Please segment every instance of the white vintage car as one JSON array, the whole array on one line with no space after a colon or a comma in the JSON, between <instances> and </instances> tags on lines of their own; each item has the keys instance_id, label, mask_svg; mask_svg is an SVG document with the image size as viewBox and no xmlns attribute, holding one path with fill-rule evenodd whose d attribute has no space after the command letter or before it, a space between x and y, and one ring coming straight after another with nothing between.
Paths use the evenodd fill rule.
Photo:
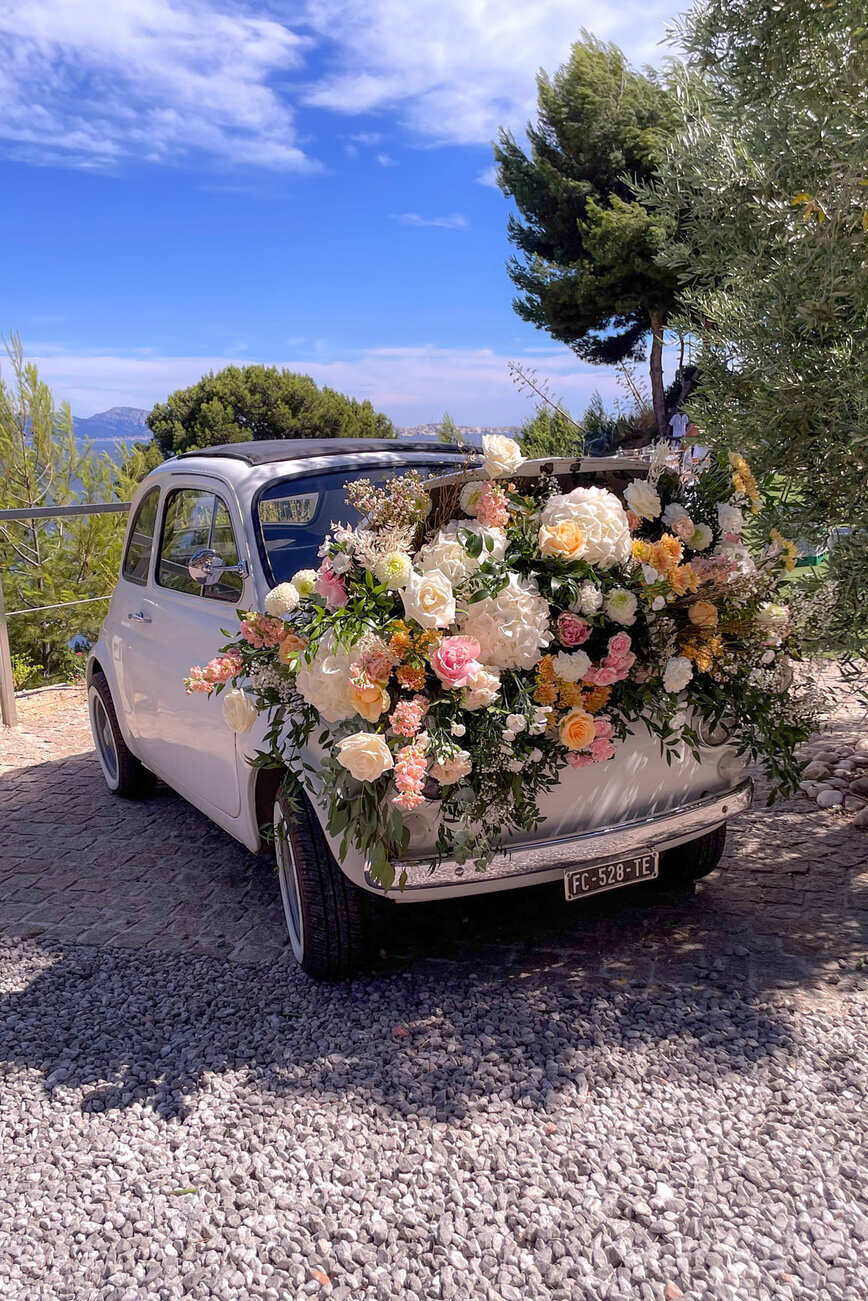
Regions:
<instances>
[{"instance_id":1,"label":"white vintage car","mask_svg":"<svg viewBox=\"0 0 868 1301\"><path fill-rule=\"evenodd\" d=\"M144 478L132 503L118 583L87 669L90 717L97 755L109 788L120 797L140 795L157 776L251 850L275 845L281 894L292 950L307 973L332 979L350 972L361 956L374 899L383 896L356 852L339 856L337 843L326 833L315 793L298 808L280 791L281 773L248 763L262 745L266 722L243 736L227 728L218 702L186 694L183 682L191 661L207 661L236 626L236 607L262 609L266 592L302 568L317 566L317 550L333 519L354 522L343 491L348 480L362 476L382 481L402 468L416 467L424 474L447 474L466 467L466 451L430 444L368 440L287 440L229 444L173 458ZM404 889L388 896L398 906L561 881L567 902L598 892L652 880L687 887L716 867L724 847L726 820L751 804L751 784L725 734L705 734L699 760L686 750L667 764L656 737L639 725L607 765L564 770L563 781L539 804L544 819L534 836L514 837L483 873L449 861L431 869L431 852L436 836L436 803L414 820ZM544 462L544 469L621 493L631 478L648 470L642 460L606 459ZM540 463L524 463L521 474L539 472ZM305 758L316 768L315 748Z\"/></svg>"}]
</instances>

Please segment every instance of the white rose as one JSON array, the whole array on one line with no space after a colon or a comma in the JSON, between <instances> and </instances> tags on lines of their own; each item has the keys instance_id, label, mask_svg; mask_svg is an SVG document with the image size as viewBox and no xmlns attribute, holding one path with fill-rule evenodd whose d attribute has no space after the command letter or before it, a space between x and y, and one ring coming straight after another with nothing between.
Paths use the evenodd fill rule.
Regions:
<instances>
[{"instance_id":1,"label":"white rose","mask_svg":"<svg viewBox=\"0 0 868 1301\"><path fill-rule=\"evenodd\" d=\"M300 598L299 592L292 582L284 582L271 589L266 596L264 603L265 613L271 616L279 617L291 612L298 606Z\"/></svg>"},{"instance_id":2,"label":"white rose","mask_svg":"<svg viewBox=\"0 0 868 1301\"><path fill-rule=\"evenodd\" d=\"M452 584L444 573L436 568L426 573L412 572L406 586L401 593L406 616L417 621L424 628L441 628L449 626L455 619L456 610Z\"/></svg>"},{"instance_id":3,"label":"white rose","mask_svg":"<svg viewBox=\"0 0 868 1301\"><path fill-rule=\"evenodd\" d=\"M584 652L579 650L571 653L560 652L553 657L553 664L555 672L560 679L567 682L575 683L580 681L584 678L591 666L590 657Z\"/></svg>"},{"instance_id":4,"label":"white rose","mask_svg":"<svg viewBox=\"0 0 868 1301\"><path fill-rule=\"evenodd\" d=\"M462 703L464 708L469 711L490 706L496 698L500 690L500 679L498 674L483 668L471 679L467 687L462 691Z\"/></svg>"},{"instance_id":5,"label":"white rose","mask_svg":"<svg viewBox=\"0 0 868 1301\"><path fill-rule=\"evenodd\" d=\"M389 590L398 590L404 587L409 580L412 570L411 562L409 556L400 551L392 551L378 559L375 566L375 575L380 582L386 585Z\"/></svg>"},{"instance_id":6,"label":"white rose","mask_svg":"<svg viewBox=\"0 0 868 1301\"><path fill-rule=\"evenodd\" d=\"M579 487L566 494L552 496L546 504L541 514L541 524L545 526L569 519L577 523L585 535L586 546L583 558L590 565L605 569L628 562L632 553L632 542L625 510L617 497L607 490L595 487Z\"/></svg>"},{"instance_id":7,"label":"white rose","mask_svg":"<svg viewBox=\"0 0 868 1301\"><path fill-rule=\"evenodd\" d=\"M540 596L534 580L521 578L512 571L506 587L497 594L469 605L460 615L459 622L462 633L475 639L480 645L480 661L501 669L532 669L538 661L540 648L550 642L548 602Z\"/></svg>"},{"instance_id":8,"label":"white rose","mask_svg":"<svg viewBox=\"0 0 868 1301\"><path fill-rule=\"evenodd\" d=\"M744 527L744 518L741 510L737 507L724 502L719 502L717 508L718 520L722 531L726 533L741 534Z\"/></svg>"},{"instance_id":9,"label":"white rose","mask_svg":"<svg viewBox=\"0 0 868 1301\"><path fill-rule=\"evenodd\" d=\"M502 435L485 435L481 438L485 472L492 478L496 478L512 474L523 460L521 449L515 440Z\"/></svg>"},{"instance_id":10,"label":"white rose","mask_svg":"<svg viewBox=\"0 0 868 1301\"><path fill-rule=\"evenodd\" d=\"M663 684L666 691L672 693L677 693L684 690L693 677L693 671L691 663L686 657L678 656L669 659L665 666L663 676Z\"/></svg>"},{"instance_id":11,"label":"white rose","mask_svg":"<svg viewBox=\"0 0 868 1301\"><path fill-rule=\"evenodd\" d=\"M710 527L705 524L701 523L696 525L694 532L687 545L694 551L701 551L706 549L710 544L713 539L713 533Z\"/></svg>"},{"instance_id":12,"label":"white rose","mask_svg":"<svg viewBox=\"0 0 868 1301\"><path fill-rule=\"evenodd\" d=\"M353 659L354 649L332 651L332 633L328 633L322 638L312 662L307 663L303 657L299 657L296 684L298 691L307 702L315 708L326 721L336 723L353 717L357 711L352 697L349 667Z\"/></svg>"},{"instance_id":13,"label":"white rose","mask_svg":"<svg viewBox=\"0 0 868 1301\"><path fill-rule=\"evenodd\" d=\"M359 732L343 739L337 745L337 758L339 763L348 770L357 781L373 782L394 766L394 760L387 744L381 735L369 732Z\"/></svg>"},{"instance_id":14,"label":"white rose","mask_svg":"<svg viewBox=\"0 0 868 1301\"><path fill-rule=\"evenodd\" d=\"M484 480L474 480L463 485L459 497L459 503L462 510L469 516L475 516L479 499L488 486Z\"/></svg>"},{"instance_id":15,"label":"white rose","mask_svg":"<svg viewBox=\"0 0 868 1301\"><path fill-rule=\"evenodd\" d=\"M506 721L506 725L514 734L525 730L527 724L525 716L522 714L513 713L508 715Z\"/></svg>"},{"instance_id":16,"label":"white rose","mask_svg":"<svg viewBox=\"0 0 868 1301\"><path fill-rule=\"evenodd\" d=\"M616 588L611 591L606 600L605 610L608 617L613 621L625 626L631 626L635 620L638 602L635 594L624 588Z\"/></svg>"},{"instance_id":17,"label":"white rose","mask_svg":"<svg viewBox=\"0 0 868 1301\"><path fill-rule=\"evenodd\" d=\"M223 719L231 729L238 733L245 733L250 731L257 717L257 710L253 703L241 688L233 688L223 693L222 706Z\"/></svg>"},{"instance_id":18,"label":"white rose","mask_svg":"<svg viewBox=\"0 0 868 1301\"><path fill-rule=\"evenodd\" d=\"M314 591L317 578L316 570L308 569L304 569L296 572L293 576L291 582L301 597L309 597Z\"/></svg>"},{"instance_id":19,"label":"white rose","mask_svg":"<svg viewBox=\"0 0 868 1301\"><path fill-rule=\"evenodd\" d=\"M571 610L576 613L581 613L589 617L594 615L601 609L603 602L603 594L601 589L591 581L586 581L580 587L577 600Z\"/></svg>"},{"instance_id":20,"label":"white rose","mask_svg":"<svg viewBox=\"0 0 868 1301\"><path fill-rule=\"evenodd\" d=\"M472 762L470 753L464 750L459 750L455 754L441 759L433 763L430 768L430 775L439 781L442 786L456 783L472 771Z\"/></svg>"},{"instance_id":21,"label":"white rose","mask_svg":"<svg viewBox=\"0 0 868 1301\"><path fill-rule=\"evenodd\" d=\"M421 548L416 559L416 565L423 572L430 572L434 569L438 569L447 576L453 585L458 585L486 560L502 561L506 551L506 536L502 529L487 527L471 520L453 520L440 529L434 537ZM465 547L461 537L470 534L483 538L483 546L479 557L472 557Z\"/></svg>"},{"instance_id":22,"label":"white rose","mask_svg":"<svg viewBox=\"0 0 868 1301\"><path fill-rule=\"evenodd\" d=\"M635 479L629 484L625 492L625 499L628 506L639 517L650 521L657 518L661 511L661 504L658 492L644 479Z\"/></svg>"},{"instance_id":23,"label":"white rose","mask_svg":"<svg viewBox=\"0 0 868 1301\"><path fill-rule=\"evenodd\" d=\"M679 519L684 518L689 518L688 513L684 506L679 503L671 502L665 509L662 516L663 523L670 527Z\"/></svg>"}]
</instances>

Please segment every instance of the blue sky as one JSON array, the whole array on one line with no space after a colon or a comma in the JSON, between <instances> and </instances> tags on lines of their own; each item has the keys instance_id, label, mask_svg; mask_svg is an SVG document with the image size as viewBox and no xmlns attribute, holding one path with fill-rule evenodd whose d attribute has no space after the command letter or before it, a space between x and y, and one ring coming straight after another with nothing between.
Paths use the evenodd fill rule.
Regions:
<instances>
[{"instance_id":1,"label":"blue sky","mask_svg":"<svg viewBox=\"0 0 868 1301\"><path fill-rule=\"evenodd\" d=\"M0 15L0 180L6 200L0 213L4 268L0 330L18 330L56 392L83 416L113 405L146 406L229 361L284 364L373 402L401 424L434 420L447 408L459 424L516 423L531 409L507 377L509 358L534 365L577 411L595 387L612 399L619 395L613 373L584 365L513 315L506 267L508 202L491 183L491 142L500 123L520 130L534 111L536 70L556 68L583 27L620 44L636 63L660 62L667 52L658 42L677 7L672 0L594 4L576 0L309 0L305 3L237 3L227 0L7 0Z\"/></svg>"}]
</instances>

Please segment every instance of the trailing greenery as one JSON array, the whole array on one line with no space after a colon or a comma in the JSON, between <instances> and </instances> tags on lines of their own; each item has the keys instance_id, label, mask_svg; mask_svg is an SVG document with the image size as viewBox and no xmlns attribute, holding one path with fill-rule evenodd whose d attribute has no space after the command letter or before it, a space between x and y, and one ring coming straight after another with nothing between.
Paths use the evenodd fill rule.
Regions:
<instances>
[{"instance_id":1,"label":"trailing greenery","mask_svg":"<svg viewBox=\"0 0 868 1301\"><path fill-rule=\"evenodd\" d=\"M145 420L164 456L224 443L265 439L355 437L394 438L395 430L388 417L374 409L369 401L360 402L326 386L320 389L311 377L275 367L251 365L243 367L229 366L216 373L210 372L191 387L173 392L165 402L156 404Z\"/></svg>"},{"instance_id":2,"label":"trailing greenery","mask_svg":"<svg viewBox=\"0 0 868 1301\"><path fill-rule=\"evenodd\" d=\"M806 643L854 656L868 652L868 371L865 361L868 338L868 174L865 167L868 40L864 6L853 0L796 0L774 7L761 0L710 0L691 9L674 31L687 60L674 79L682 122L653 183L638 198L677 218L678 239L661 250L660 262L679 278L682 313L677 323L695 338L702 382L687 404L706 441L744 449L776 500L771 514L791 536L821 543L833 527L851 528L850 541L831 550L826 573L808 575L793 599Z\"/></svg>"},{"instance_id":3,"label":"trailing greenery","mask_svg":"<svg viewBox=\"0 0 868 1301\"><path fill-rule=\"evenodd\" d=\"M636 195L630 178L649 183L675 128L677 116L673 98L656 73L632 69L619 49L587 35L573 46L568 62L551 77L541 72L538 78L538 122L528 128L529 153L504 129L495 150L500 187L515 200L521 218L509 217L509 237L520 252L507 269L520 294L513 302L517 314L573 348L579 356L596 364L643 358L651 336L650 375L658 435L667 436L661 358L664 327L676 301L677 275L658 258L674 234L675 224L669 212Z\"/></svg>"}]
</instances>

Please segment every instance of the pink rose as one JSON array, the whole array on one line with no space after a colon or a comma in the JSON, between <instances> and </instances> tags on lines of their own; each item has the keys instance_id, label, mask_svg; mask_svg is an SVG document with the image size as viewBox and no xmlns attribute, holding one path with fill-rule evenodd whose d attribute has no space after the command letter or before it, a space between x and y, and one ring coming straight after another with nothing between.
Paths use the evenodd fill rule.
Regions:
<instances>
[{"instance_id":1,"label":"pink rose","mask_svg":"<svg viewBox=\"0 0 868 1301\"><path fill-rule=\"evenodd\" d=\"M346 588L343 579L335 573L329 560L325 558L322 562L317 574L315 590L326 602L328 608L332 610L343 606L346 601Z\"/></svg>"},{"instance_id":2,"label":"pink rose","mask_svg":"<svg viewBox=\"0 0 868 1301\"><path fill-rule=\"evenodd\" d=\"M458 688L466 686L482 668L476 657L480 654L480 645L474 638L458 635L443 638L437 648L430 656L431 666L442 683L448 688Z\"/></svg>"},{"instance_id":3,"label":"pink rose","mask_svg":"<svg viewBox=\"0 0 868 1301\"><path fill-rule=\"evenodd\" d=\"M605 761L613 757L615 752L615 747L609 739L601 737L595 740L590 747L590 755L593 762L598 762Z\"/></svg>"},{"instance_id":4,"label":"pink rose","mask_svg":"<svg viewBox=\"0 0 868 1301\"><path fill-rule=\"evenodd\" d=\"M591 627L587 622L571 612L563 612L557 618L557 630L559 639L565 647L574 647L582 644L590 637ZM626 642L629 648L629 637ZM623 637L627 634L619 634Z\"/></svg>"},{"instance_id":5,"label":"pink rose","mask_svg":"<svg viewBox=\"0 0 868 1301\"><path fill-rule=\"evenodd\" d=\"M566 762L575 768L579 769L592 765L595 761L592 755L587 753L582 753L572 752L566 755Z\"/></svg>"},{"instance_id":6,"label":"pink rose","mask_svg":"<svg viewBox=\"0 0 868 1301\"><path fill-rule=\"evenodd\" d=\"M627 633L623 631L610 638L608 645L608 655L615 658L620 658L627 654L631 649L631 636Z\"/></svg>"},{"instance_id":7,"label":"pink rose","mask_svg":"<svg viewBox=\"0 0 868 1301\"><path fill-rule=\"evenodd\" d=\"M614 734L614 727L610 720L604 716L597 716L594 721L596 739L610 740Z\"/></svg>"},{"instance_id":8,"label":"pink rose","mask_svg":"<svg viewBox=\"0 0 868 1301\"><path fill-rule=\"evenodd\" d=\"M601 687L610 686L621 680L618 669L603 665L594 670L594 685Z\"/></svg>"},{"instance_id":9,"label":"pink rose","mask_svg":"<svg viewBox=\"0 0 868 1301\"><path fill-rule=\"evenodd\" d=\"M681 516L672 523L672 531L683 541L688 543L695 533L695 523L687 516Z\"/></svg>"}]
</instances>

